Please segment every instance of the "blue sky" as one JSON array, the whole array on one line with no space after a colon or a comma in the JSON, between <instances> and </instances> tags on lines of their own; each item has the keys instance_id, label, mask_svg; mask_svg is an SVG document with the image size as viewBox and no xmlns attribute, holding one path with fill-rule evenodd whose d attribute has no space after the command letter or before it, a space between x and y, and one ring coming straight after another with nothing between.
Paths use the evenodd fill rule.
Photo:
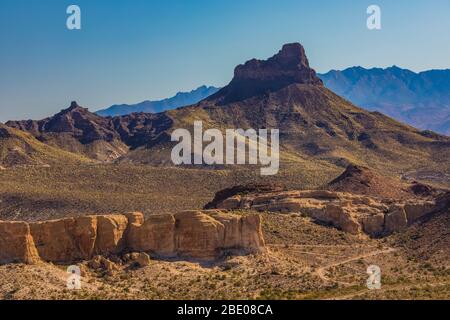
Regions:
<instances>
[{"instance_id":1,"label":"blue sky","mask_svg":"<svg viewBox=\"0 0 450 320\"><path fill-rule=\"evenodd\" d=\"M0 0L0 121L11 119L39 119L50 115L68 106L72 99L93 110L118 103L132 103L171 96L177 92L190 90L203 84L223 86L231 80L235 66L252 58L266 58L274 54L287 42L300 42L305 46L311 65L319 72L359 65L366 67L383 67L397 65L417 71L450 68L450 0L444 0L239 0L131 0ZM382 31L371 31L366 28L366 8L371 4L380 5L382 12ZM66 28L66 8L71 4L79 5L82 12L82 30L70 31Z\"/></svg>"}]
</instances>

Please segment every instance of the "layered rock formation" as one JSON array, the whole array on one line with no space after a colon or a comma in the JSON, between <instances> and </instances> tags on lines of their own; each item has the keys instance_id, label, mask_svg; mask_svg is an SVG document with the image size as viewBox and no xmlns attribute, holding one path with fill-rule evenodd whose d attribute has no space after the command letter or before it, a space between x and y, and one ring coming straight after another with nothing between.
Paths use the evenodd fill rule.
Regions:
<instances>
[{"instance_id":1,"label":"layered rock formation","mask_svg":"<svg viewBox=\"0 0 450 320\"><path fill-rule=\"evenodd\" d=\"M415 222L425 215L448 208L448 197L443 197L436 200L431 200L414 198L403 200L397 200L321 190L307 190L303 191L289 191L259 194L234 195L217 204L217 208L230 210L241 209L250 209L260 211L291 213L301 213L323 223L329 224L351 234L365 233L374 237L386 235L401 230Z\"/></svg>"},{"instance_id":2,"label":"layered rock formation","mask_svg":"<svg viewBox=\"0 0 450 320\"><path fill-rule=\"evenodd\" d=\"M11 262L35 263L39 261L39 256L32 236L31 235L30 228L28 224L24 222L0 222L0 263L13 263Z\"/></svg>"},{"instance_id":3,"label":"layered rock formation","mask_svg":"<svg viewBox=\"0 0 450 320\"><path fill-rule=\"evenodd\" d=\"M155 256L164 257L188 257L207 260L216 258L226 251L238 250L240 254L265 251L265 245L261 229L261 223L259 215L240 216L229 214L216 210L211 211L188 211L175 214L159 215L152 216L146 221L141 213L131 213L123 215L90 216L32 223L20 222L0 222L0 263L34 263L40 260L58 263L68 263L81 260L89 260L98 255L118 255L128 252L147 252Z\"/></svg>"}]
</instances>

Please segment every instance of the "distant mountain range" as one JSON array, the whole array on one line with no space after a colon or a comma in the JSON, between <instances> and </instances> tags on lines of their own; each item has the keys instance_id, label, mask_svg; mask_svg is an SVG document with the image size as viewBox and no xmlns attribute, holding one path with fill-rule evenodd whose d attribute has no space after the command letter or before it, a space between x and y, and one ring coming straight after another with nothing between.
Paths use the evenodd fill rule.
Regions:
<instances>
[{"instance_id":1,"label":"distant mountain range","mask_svg":"<svg viewBox=\"0 0 450 320\"><path fill-rule=\"evenodd\" d=\"M362 67L352 67L342 71L332 70L327 73L318 75L326 87L353 103L370 111L378 111L405 123L424 130L430 130L450 136L450 70L432 70L418 73L395 66L386 69L378 68L366 69ZM211 86L202 86L190 92L179 92L173 97L157 101L144 101L140 103L115 105L96 112L99 116L118 116L130 114L136 112L157 113L197 103L222 89Z\"/></svg>"},{"instance_id":2,"label":"distant mountain range","mask_svg":"<svg viewBox=\"0 0 450 320\"><path fill-rule=\"evenodd\" d=\"M290 164L297 164L304 170L324 170L328 168L338 169L352 163L391 172L401 172L425 165L447 171L450 157L450 138L404 125L378 112L370 112L354 105L325 87L309 64L304 48L298 43L286 44L277 54L266 60L253 59L236 67L232 81L226 86L198 103L183 108L157 113L133 113L128 115L105 117L93 113L74 102L66 109L53 116L40 120L10 121L5 124L11 128L25 131L36 140L49 146L73 153L92 160L159 165L172 165L171 151L176 142L171 141L171 133L179 127L193 131L193 122L201 119L209 128L280 129L280 149L281 167Z\"/></svg>"},{"instance_id":3,"label":"distant mountain range","mask_svg":"<svg viewBox=\"0 0 450 320\"><path fill-rule=\"evenodd\" d=\"M178 108L179 107L190 105L198 102L217 92L219 89L212 86L202 86L190 92L179 92L173 97L157 101L145 101L135 104L128 104L114 105L108 108L95 112L101 116L118 116L130 114L136 112L156 113Z\"/></svg>"},{"instance_id":4,"label":"distant mountain range","mask_svg":"<svg viewBox=\"0 0 450 320\"><path fill-rule=\"evenodd\" d=\"M326 87L355 104L371 111L378 111L403 122L421 129L426 129L445 134L450 136L450 69L444 70L433 70L417 73L394 66L386 69L377 68L367 69L360 67L354 67L339 71L333 70L325 74L319 75Z\"/></svg>"}]
</instances>

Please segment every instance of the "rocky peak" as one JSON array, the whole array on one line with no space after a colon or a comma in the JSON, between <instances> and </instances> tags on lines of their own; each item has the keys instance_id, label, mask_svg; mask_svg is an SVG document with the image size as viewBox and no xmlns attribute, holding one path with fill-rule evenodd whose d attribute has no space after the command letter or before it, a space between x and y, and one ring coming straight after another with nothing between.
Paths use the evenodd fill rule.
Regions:
<instances>
[{"instance_id":1,"label":"rocky peak","mask_svg":"<svg viewBox=\"0 0 450 320\"><path fill-rule=\"evenodd\" d=\"M322 81L316 76L315 71L311 69L303 46L298 43L285 44L280 51L275 55L267 60L260 60L254 59L247 62L243 65L236 66L234 80L244 80L277 81L291 83L296 83L322 85Z\"/></svg>"},{"instance_id":2,"label":"rocky peak","mask_svg":"<svg viewBox=\"0 0 450 320\"><path fill-rule=\"evenodd\" d=\"M72 101L69 108L67 109L70 110L74 110L72 109L80 108L80 107L76 101Z\"/></svg>"},{"instance_id":3,"label":"rocky peak","mask_svg":"<svg viewBox=\"0 0 450 320\"><path fill-rule=\"evenodd\" d=\"M63 133L71 135L83 144L87 144L97 140L111 141L115 139L120 139L119 135L115 132L109 119L101 117L91 112L86 108L81 107L77 102L73 101L68 108L62 110L53 116L39 121L11 121L7 123L8 126L29 132L38 137L48 134L57 133Z\"/></svg>"},{"instance_id":4,"label":"rocky peak","mask_svg":"<svg viewBox=\"0 0 450 320\"><path fill-rule=\"evenodd\" d=\"M212 98L208 100L220 98L225 103L242 100L253 96L263 94L267 92L276 91L292 84L303 84L321 86L323 85L322 81L317 77L316 73L310 66L304 49L302 45L298 43L293 43L289 44L285 44L277 54L267 60L261 60L253 59L235 68L234 77L230 84L211 97Z\"/></svg>"},{"instance_id":5,"label":"rocky peak","mask_svg":"<svg viewBox=\"0 0 450 320\"><path fill-rule=\"evenodd\" d=\"M75 101L72 101L69 107L60 111L59 113L54 116L54 117L69 116L69 117L74 114L78 113L78 114L90 117L99 117L93 113L91 113L88 109L81 106Z\"/></svg>"}]
</instances>

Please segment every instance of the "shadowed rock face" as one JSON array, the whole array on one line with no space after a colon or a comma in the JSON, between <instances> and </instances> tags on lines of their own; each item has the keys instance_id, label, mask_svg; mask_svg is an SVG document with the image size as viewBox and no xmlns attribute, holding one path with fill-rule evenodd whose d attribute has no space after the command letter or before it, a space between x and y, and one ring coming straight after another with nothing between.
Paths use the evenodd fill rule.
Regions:
<instances>
[{"instance_id":1,"label":"shadowed rock face","mask_svg":"<svg viewBox=\"0 0 450 320\"><path fill-rule=\"evenodd\" d=\"M322 82L316 75L315 71L311 69L304 49L302 45L298 43L285 44L280 51L275 55L267 60L261 60L253 59L235 68L234 77L229 85L207 99L214 100L219 98L224 103L228 103L243 100L253 96L263 94L267 92L276 91L291 84L304 84L322 86Z\"/></svg>"},{"instance_id":2,"label":"shadowed rock face","mask_svg":"<svg viewBox=\"0 0 450 320\"><path fill-rule=\"evenodd\" d=\"M214 198L212 201L205 205L204 209L212 209L216 208L218 204L227 199L233 196L254 193L267 193L284 191L285 187L280 185L274 184L250 184L246 185L242 185L230 187L220 191L216 193Z\"/></svg>"},{"instance_id":3,"label":"shadowed rock face","mask_svg":"<svg viewBox=\"0 0 450 320\"><path fill-rule=\"evenodd\" d=\"M70 106L70 107L49 118L37 121L30 120L26 121L11 121L7 123L9 126L29 132L36 136L45 133L69 133L83 144L87 144L97 140L103 140L110 142L116 139L121 139L111 126L108 119L96 115L88 111L88 109L82 107L77 104L77 102L73 101Z\"/></svg>"},{"instance_id":4,"label":"shadowed rock face","mask_svg":"<svg viewBox=\"0 0 450 320\"><path fill-rule=\"evenodd\" d=\"M0 138L7 138L11 137L11 134L9 132L7 127L5 127L1 122L0 125Z\"/></svg>"},{"instance_id":5,"label":"shadowed rock face","mask_svg":"<svg viewBox=\"0 0 450 320\"><path fill-rule=\"evenodd\" d=\"M20 222L0 222L0 263L18 262L23 263L34 263L42 259L48 262L68 263L76 261L92 259L96 255L119 255L128 251L136 252L148 252L156 256L169 257L177 256L207 260L215 259L226 251L233 251L237 250L239 254L252 253L265 251L265 245L261 229L261 221L259 215L240 216L223 213L217 210L211 211L187 211L172 215L158 215L152 216L146 221L141 213L131 213L124 215L86 216L82 217L32 223Z\"/></svg>"},{"instance_id":6,"label":"shadowed rock face","mask_svg":"<svg viewBox=\"0 0 450 320\"><path fill-rule=\"evenodd\" d=\"M72 102L69 108L65 109L53 116L42 120L8 121L7 126L29 132L41 141L75 153L80 153L97 160L106 161L112 161L127 153L130 149L134 149L141 146L148 147L161 142L170 141L170 137L166 132L172 125L172 120L165 114L138 113L112 118L99 116L78 105L77 102Z\"/></svg>"}]
</instances>

